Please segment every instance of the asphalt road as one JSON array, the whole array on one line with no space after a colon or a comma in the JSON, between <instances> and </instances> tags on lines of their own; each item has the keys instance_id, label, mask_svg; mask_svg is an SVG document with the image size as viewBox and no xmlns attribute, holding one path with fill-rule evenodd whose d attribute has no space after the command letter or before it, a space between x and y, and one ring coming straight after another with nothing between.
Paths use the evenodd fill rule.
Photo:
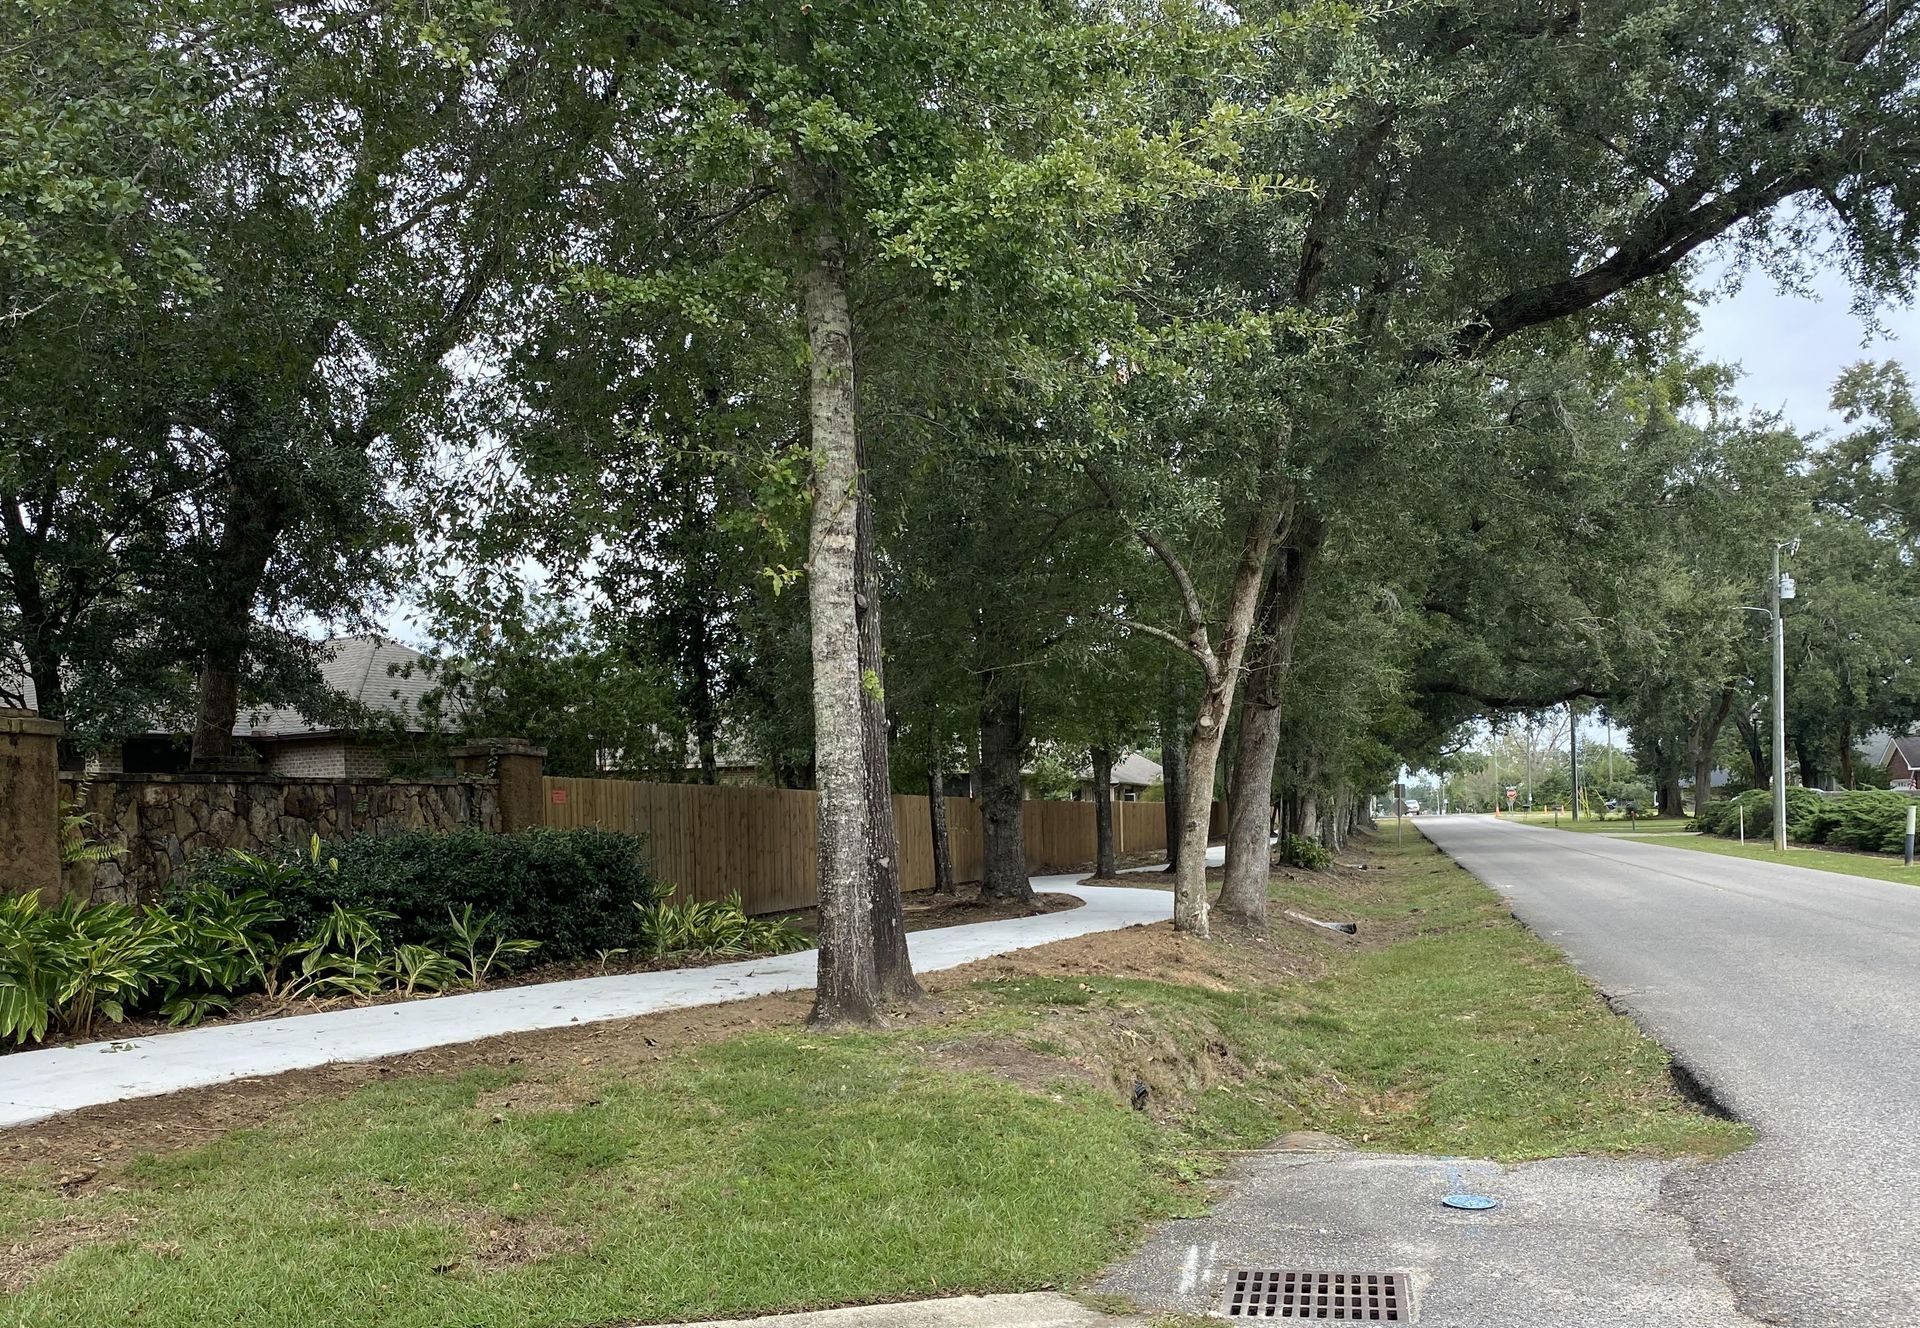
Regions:
<instances>
[{"instance_id":1,"label":"asphalt road","mask_svg":"<svg viewBox=\"0 0 1920 1328\"><path fill-rule=\"evenodd\" d=\"M1506 897L1523 922L1556 945L1762 1136L1757 1146L1727 1161L1675 1173L1662 1189L1661 1204L1687 1223L1695 1249L1723 1273L1743 1312L1763 1321L1794 1325L1920 1325L1920 890L1901 885L1478 817L1419 820L1429 839Z\"/></svg>"}]
</instances>

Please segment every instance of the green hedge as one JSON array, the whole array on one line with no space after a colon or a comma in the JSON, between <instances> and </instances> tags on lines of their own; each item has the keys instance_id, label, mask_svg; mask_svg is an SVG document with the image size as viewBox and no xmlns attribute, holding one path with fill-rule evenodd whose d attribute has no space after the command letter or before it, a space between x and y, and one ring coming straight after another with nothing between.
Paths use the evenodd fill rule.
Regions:
<instances>
[{"instance_id":1,"label":"green hedge","mask_svg":"<svg viewBox=\"0 0 1920 1328\"><path fill-rule=\"evenodd\" d=\"M1838 846L1880 852L1898 852L1903 849L1907 810L1913 801L1905 793L1888 790L1856 790L1829 798L1822 814L1818 841Z\"/></svg>"},{"instance_id":2,"label":"green hedge","mask_svg":"<svg viewBox=\"0 0 1920 1328\"><path fill-rule=\"evenodd\" d=\"M667 892L646 867L641 837L594 829L530 829L503 835L467 829L441 834L410 832L322 844L317 864L305 853L290 853L287 860L305 866L274 886L274 901L284 918L277 926L291 936L305 936L324 921L333 905L392 914L380 929L389 944L437 944L448 935L449 913L471 905L476 913L493 913L498 934L539 941L541 961L578 959L631 944L636 931L636 904L651 905Z\"/></svg>"},{"instance_id":3,"label":"green hedge","mask_svg":"<svg viewBox=\"0 0 1920 1328\"><path fill-rule=\"evenodd\" d=\"M1902 851L1909 794L1888 790L1858 790L1827 796L1805 788L1787 789L1788 840L1805 844L1823 844L1880 852ZM1750 790L1731 800L1711 804L1693 824L1703 832L1730 838L1739 834L1739 808L1746 808L1745 827L1748 838L1770 838L1772 833L1772 794L1766 790Z\"/></svg>"}]
</instances>

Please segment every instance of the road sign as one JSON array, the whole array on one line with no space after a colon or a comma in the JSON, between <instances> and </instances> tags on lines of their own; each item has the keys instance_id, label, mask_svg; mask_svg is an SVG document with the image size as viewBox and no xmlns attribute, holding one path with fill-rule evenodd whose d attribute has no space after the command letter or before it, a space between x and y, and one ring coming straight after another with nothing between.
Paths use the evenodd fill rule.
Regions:
<instances>
[{"instance_id":1,"label":"road sign","mask_svg":"<svg viewBox=\"0 0 1920 1328\"><path fill-rule=\"evenodd\" d=\"M1510 808L1515 802L1519 793L1519 789L1515 786L1507 786L1504 791L1507 802Z\"/></svg>"}]
</instances>

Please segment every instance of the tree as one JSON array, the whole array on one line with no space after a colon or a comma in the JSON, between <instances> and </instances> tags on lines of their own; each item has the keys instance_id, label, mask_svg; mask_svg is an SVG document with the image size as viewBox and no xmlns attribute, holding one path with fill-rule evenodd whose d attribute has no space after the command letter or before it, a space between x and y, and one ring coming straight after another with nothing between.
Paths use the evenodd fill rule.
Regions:
<instances>
[{"instance_id":1,"label":"tree","mask_svg":"<svg viewBox=\"0 0 1920 1328\"><path fill-rule=\"evenodd\" d=\"M0 153L9 164L0 185L0 468L0 689L25 699L10 678L29 678L42 713L68 722L67 755L174 701L173 683L153 627L155 587L166 580L180 533L171 515L179 494L192 483L192 456L166 436L169 371L152 345L166 324L159 311L206 295L212 283L175 213L190 191L190 171L214 146L202 89L213 76L212 64L194 41L229 14L222 6L99 2L58 8L23 1L0 6L0 84L8 89ZM155 26L187 36L178 48L147 40Z\"/></svg>"},{"instance_id":2,"label":"tree","mask_svg":"<svg viewBox=\"0 0 1920 1328\"><path fill-rule=\"evenodd\" d=\"M208 41L235 92L216 103L222 153L195 173L191 203L181 218L217 287L193 312L182 357L195 365L174 424L204 442L210 464L191 506L190 644L200 671L192 743L197 766L233 758L233 725L248 657L271 643L256 630L257 619L349 616L391 580L390 547L406 537L391 491L427 422L446 406L454 377L446 357L479 331L504 265L542 215L597 126L593 98L577 94L567 75L485 14L452 11L427 30L371 7L326 16L287 6L211 32Z\"/></svg>"},{"instance_id":3,"label":"tree","mask_svg":"<svg viewBox=\"0 0 1920 1328\"><path fill-rule=\"evenodd\" d=\"M1298 421L1287 450L1293 473L1313 476L1295 506L1326 515L1382 473L1384 429L1355 445L1346 423L1365 411L1413 411L1525 332L1537 348L1567 319L1637 336L1635 317L1650 311L1639 293L1668 279L1700 246L1736 237L1740 255L1789 265L1816 212L1850 239L1851 273L1866 291L1894 292L1915 259L1905 222L1913 201L1902 149L1915 109L1906 71L1916 20L1908 10L1870 20L1812 3L1657 16L1585 7L1549 18L1508 10L1465 16L1405 10L1362 32L1382 54L1329 133L1277 133L1249 148L1250 167L1302 172L1320 183L1319 201L1290 263L1267 262L1267 291L1354 332L1313 414ZM1248 88L1269 96L1293 86L1297 68L1277 65ZM1222 262L1250 269L1261 246L1221 247ZM1260 554L1262 534L1250 531L1243 549ZM1532 187L1542 175L1560 183L1550 194ZM1323 474L1317 458L1345 457Z\"/></svg>"},{"instance_id":4,"label":"tree","mask_svg":"<svg viewBox=\"0 0 1920 1328\"><path fill-rule=\"evenodd\" d=\"M862 304L873 292L912 293L940 318L971 327L1069 328L1098 290L1077 272L1072 237L1086 216L1110 215L1138 195L1115 187L1120 174L1101 158L1106 134L1124 151L1119 167L1153 182L1155 160L1133 133L1087 113L1113 42L1136 54L1153 48L1127 24L1079 32L1044 5L817 5L769 11L663 12L632 25L625 74L654 86L659 61L674 72L675 114L647 119L625 149L640 158L632 178L671 176L716 188L739 241L714 272L612 272L613 284L707 294L712 276L771 292L783 285L805 344L806 477L810 506L807 561L814 773L820 806L822 946L816 1022L868 1021L909 972L880 973L875 948L897 929L898 898L872 872L886 801L875 797L873 726L884 716L877 656L861 659L859 545L864 380L877 359ZM607 19L617 39L624 16Z\"/></svg>"}]
</instances>

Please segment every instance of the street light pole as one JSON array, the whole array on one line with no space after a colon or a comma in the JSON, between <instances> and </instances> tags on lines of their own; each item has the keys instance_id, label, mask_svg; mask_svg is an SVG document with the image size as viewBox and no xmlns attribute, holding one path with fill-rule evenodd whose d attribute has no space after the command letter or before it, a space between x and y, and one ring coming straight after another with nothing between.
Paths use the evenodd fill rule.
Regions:
<instances>
[{"instance_id":1,"label":"street light pole","mask_svg":"<svg viewBox=\"0 0 1920 1328\"><path fill-rule=\"evenodd\" d=\"M1773 546L1771 610L1773 634L1772 682L1773 698L1773 835L1775 852L1784 853L1787 847L1785 763L1784 636L1781 602L1780 543Z\"/></svg>"}]
</instances>

